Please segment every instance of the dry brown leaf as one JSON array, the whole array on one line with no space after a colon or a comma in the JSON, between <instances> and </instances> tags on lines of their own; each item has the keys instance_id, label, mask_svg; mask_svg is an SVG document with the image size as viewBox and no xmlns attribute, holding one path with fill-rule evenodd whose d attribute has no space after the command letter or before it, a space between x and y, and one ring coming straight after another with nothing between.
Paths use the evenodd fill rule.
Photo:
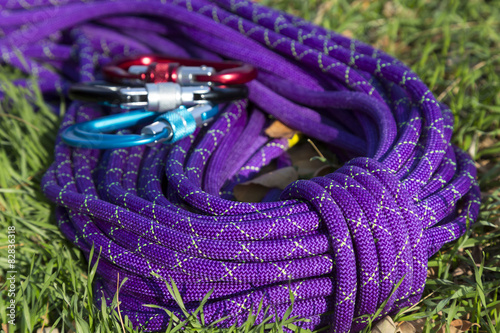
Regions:
<instances>
[{"instance_id":1,"label":"dry brown leaf","mask_svg":"<svg viewBox=\"0 0 500 333\"><path fill-rule=\"evenodd\" d=\"M380 321L374 327L371 332L374 333L419 333L423 332L423 329L425 325L426 319L419 319L414 321L400 322L396 324L390 316L386 316Z\"/></svg>"},{"instance_id":2,"label":"dry brown leaf","mask_svg":"<svg viewBox=\"0 0 500 333\"><path fill-rule=\"evenodd\" d=\"M10 332L8 330L8 325L4 323L1 324L2 330L6 333Z\"/></svg>"},{"instance_id":3,"label":"dry brown leaf","mask_svg":"<svg viewBox=\"0 0 500 333\"><path fill-rule=\"evenodd\" d=\"M233 194L236 199L241 202L260 202L264 197L269 190L270 189L261 185L253 184L244 185L240 184L235 186L233 190Z\"/></svg>"},{"instance_id":4,"label":"dry brown leaf","mask_svg":"<svg viewBox=\"0 0 500 333\"><path fill-rule=\"evenodd\" d=\"M297 131L290 128L281 122L277 120L275 120L267 129L266 127L265 134L268 136L272 138L286 138L291 139L297 132Z\"/></svg>"},{"instance_id":5,"label":"dry brown leaf","mask_svg":"<svg viewBox=\"0 0 500 333\"><path fill-rule=\"evenodd\" d=\"M455 319L457 320L453 320L450 324L450 328L449 332L452 333L459 333L466 332L473 326L479 326L478 324L474 323L474 324L469 321L460 319ZM447 333L446 325L444 325L436 332L439 333Z\"/></svg>"},{"instance_id":6,"label":"dry brown leaf","mask_svg":"<svg viewBox=\"0 0 500 333\"><path fill-rule=\"evenodd\" d=\"M416 320L407 322L409 323L417 330L415 331L419 333L423 332L425 325L425 324L427 320L425 318L421 318Z\"/></svg>"},{"instance_id":7,"label":"dry brown leaf","mask_svg":"<svg viewBox=\"0 0 500 333\"><path fill-rule=\"evenodd\" d=\"M349 38L353 38L353 32L350 30L345 30L341 32L341 36L342 35Z\"/></svg>"},{"instance_id":8,"label":"dry brown leaf","mask_svg":"<svg viewBox=\"0 0 500 333\"><path fill-rule=\"evenodd\" d=\"M481 141L479 144L479 149L484 149L490 147L495 144L496 141L495 140L490 137L492 136L486 135Z\"/></svg>"},{"instance_id":9,"label":"dry brown leaf","mask_svg":"<svg viewBox=\"0 0 500 333\"><path fill-rule=\"evenodd\" d=\"M315 172L327 164L318 160L310 160L314 157L319 155L310 144L306 142L293 146L288 152L292 161L293 166L297 168L298 173L299 177L303 178L307 178L312 176Z\"/></svg>"},{"instance_id":10,"label":"dry brown leaf","mask_svg":"<svg viewBox=\"0 0 500 333\"><path fill-rule=\"evenodd\" d=\"M255 178L239 185L258 184L270 188L279 188L283 190L292 182L298 180L298 172L294 167L290 166L283 168L277 170L266 173Z\"/></svg>"},{"instance_id":11,"label":"dry brown leaf","mask_svg":"<svg viewBox=\"0 0 500 333\"><path fill-rule=\"evenodd\" d=\"M465 332L469 330L472 326L480 326L476 323L471 323L470 321L459 319L455 319L457 320L453 320L449 325L457 328L463 332Z\"/></svg>"},{"instance_id":12,"label":"dry brown leaf","mask_svg":"<svg viewBox=\"0 0 500 333\"><path fill-rule=\"evenodd\" d=\"M437 269L434 267L428 267L427 272L427 278L436 278L437 276Z\"/></svg>"},{"instance_id":13,"label":"dry brown leaf","mask_svg":"<svg viewBox=\"0 0 500 333\"><path fill-rule=\"evenodd\" d=\"M313 177L321 177L334 172L335 170L336 169L332 166L328 165L324 165L318 169L314 172Z\"/></svg>"},{"instance_id":14,"label":"dry brown leaf","mask_svg":"<svg viewBox=\"0 0 500 333\"><path fill-rule=\"evenodd\" d=\"M298 173L296 169L290 166L263 174L247 182L235 186L233 193L236 199L243 202L260 202L270 188L278 188L282 190L286 188L289 184L298 179Z\"/></svg>"},{"instance_id":15,"label":"dry brown leaf","mask_svg":"<svg viewBox=\"0 0 500 333\"><path fill-rule=\"evenodd\" d=\"M369 0L366 0L362 1L362 8L363 10L367 10L370 6L370 2Z\"/></svg>"},{"instance_id":16,"label":"dry brown leaf","mask_svg":"<svg viewBox=\"0 0 500 333\"><path fill-rule=\"evenodd\" d=\"M397 330L398 333L417 333L417 331L415 327L413 326L411 322L400 322L402 323L398 323Z\"/></svg>"},{"instance_id":17,"label":"dry brown leaf","mask_svg":"<svg viewBox=\"0 0 500 333\"><path fill-rule=\"evenodd\" d=\"M457 277L465 274L469 276L473 275L472 270L471 270L467 267L463 265L459 265L453 272L452 275L453 277Z\"/></svg>"},{"instance_id":18,"label":"dry brown leaf","mask_svg":"<svg viewBox=\"0 0 500 333\"><path fill-rule=\"evenodd\" d=\"M497 165L496 161L481 159L476 161L475 160L475 165L478 170L478 172L482 174L486 173L496 166ZM500 180L500 177L496 177L499 178Z\"/></svg>"},{"instance_id":19,"label":"dry brown leaf","mask_svg":"<svg viewBox=\"0 0 500 333\"><path fill-rule=\"evenodd\" d=\"M396 333L397 331L397 327L396 325L390 316L385 317L379 321L377 323L374 327L371 332L374 333Z\"/></svg>"},{"instance_id":20,"label":"dry brown leaf","mask_svg":"<svg viewBox=\"0 0 500 333\"><path fill-rule=\"evenodd\" d=\"M394 3L389 1L384 4L383 10L382 12L384 16L388 18L392 17L397 14L397 7Z\"/></svg>"}]
</instances>

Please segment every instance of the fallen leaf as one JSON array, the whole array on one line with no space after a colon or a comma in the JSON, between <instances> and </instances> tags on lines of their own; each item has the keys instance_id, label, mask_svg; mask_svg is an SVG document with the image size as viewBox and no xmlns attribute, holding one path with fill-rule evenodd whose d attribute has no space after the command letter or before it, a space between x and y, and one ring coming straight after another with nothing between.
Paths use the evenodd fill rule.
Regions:
<instances>
[{"instance_id":1,"label":"fallen leaf","mask_svg":"<svg viewBox=\"0 0 500 333\"><path fill-rule=\"evenodd\" d=\"M310 178L315 172L327 164L317 159L311 159L318 155L312 146L308 142L303 142L291 148L288 152L292 161L293 166L297 168L297 171L300 178Z\"/></svg>"},{"instance_id":2,"label":"fallen leaf","mask_svg":"<svg viewBox=\"0 0 500 333\"><path fill-rule=\"evenodd\" d=\"M385 317L379 321L377 323L374 327L371 332L374 333L396 333L397 331L397 327L393 320L390 316Z\"/></svg>"},{"instance_id":3,"label":"fallen leaf","mask_svg":"<svg viewBox=\"0 0 500 333\"><path fill-rule=\"evenodd\" d=\"M383 15L387 18L393 17L397 12L397 7L393 2L389 1L384 4L383 11L382 10Z\"/></svg>"},{"instance_id":4,"label":"fallen leaf","mask_svg":"<svg viewBox=\"0 0 500 333\"><path fill-rule=\"evenodd\" d=\"M293 129L290 128L281 122L277 120L276 120L265 130L265 134L272 138L286 138L291 139L297 131Z\"/></svg>"},{"instance_id":5,"label":"fallen leaf","mask_svg":"<svg viewBox=\"0 0 500 333\"><path fill-rule=\"evenodd\" d=\"M478 324L474 323L474 324L469 321L460 319L456 319L451 322L450 325L451 326L455 327L463 332L465 332L469 330L472 326L479 326Z\"/></svg>"},{"instance_id":6,"label":"fallen leaf","mask_svg":"<svg viewBox=\"0 0 500 333\"><path fill-rule=\"evenodd\" d=\"M270 189L261 185L253 184L245 185L239 184L234 187L233 192L235 199L241 202L260 202L264 197L269 190Z\"/></svg>"},{"instance_id":7,"label":"fallen leaf","mask_svg":"<svg viewBox=\"0 0 500 333\"><path fill-rule=\"evenodd\" d=\"M298 173L296 169L290 166L269 172L263 174L247 182L236 185L233 191L234 196L238 201L247 202L260 202L262 199L271 188L278 188L282 190L291 183L298 179Z\"/></svg>"},{"instance_id":8,"label":"fallen leaf","mask_svg":"<svg viewBox=\"0 0 500 333\"><path fill-rule=\"evenodd\" d=\"M453 271L452 275L453 277L457 277L465 274L469 276L470 276L473 274L472 271L465 266L464 265L460 265Z\"/></svg>"},{"instance_id":9,"label":"fallen leaf","mask_svg":"<svg viewBox=\"0 0 500 333\"><path fill-rule=\"evenodd\" d=\"M366 0L362 1L362 7L363 11L367 10L370 6L370 2L369 0Z\"/></svg>"},{"instance_id":10,"label":"fallen leaf","mask_svg":"<svg viewBox=\"0 0 500 333\"><path fill-rule=\"evenodd\" d=\"M436 333L459 333L463 332L452 326L451 325L449 331L447 330L445 325L441 327Z\"/></svg>"},{"instance_id":11,"label":"fallen leaf","mask_svg":"<svg viewBox=\"0 0 500 333\"><path fill-rule=\"evenodd\" d=\"M414 328L415 326L416 332L423 332L425 325L428 319L422 318L412 321L409 321Z\"/></svg>"},{"instance_id":12,"label":"fallen leaf","mask_svg":"<svg viewBox=\"0 0 500 333\"><path fill-rule=\"evenodd\" d=\"M314 172L313 177L321 177L334 172L336 170L333 166L327 165L325 165L321 167Z\"/></svg>"},{"instance_id":13,"label":"fallen leaf","mask_svg":"<svg viewBox=\"0 0 500 333\"><path fill-rule=\"evenodd\" d=\"M483 149L488 148L494 145L496 141L489 135L486 135L481 141L479 144L479 148L480 150Z\"/></svg>"},{"instance_id":14,"label":"fallen leaf","mask_svg":"<svg viewBox=\"0 0 500 333\"><path fill-rule=\"evenodd\" d=\"M398 323L397 330L398 333L416 333L417 331L415 327L409 322L400 322L402 323Z\"/></svg>"},{"instance_id":15,"label":"fallen leaf","mask_svg":"<svg viewBox=\"0 0 500 333\"><path fill-rule=\"evenodd\" d=\"M478 171L480 174L484 174L491 170L492 169L497 166L497 165L496 161L481 159L476 161L475 160L475 165L478 170ZM498 176L493 179L498 178L500 179Z\"/></svg>"},{"instance_id":16,"label":"fallen leaf","mask_svg":"<svg viewBox=\"0 0 500 333\"><path fill-rule=\"evenodd\" d=\"M434 267L428 267L427 272L427 278L436 278L437 276L437 269Z\"/></svg>"},{"instance_id":17,"label":"fallen leaf","mask_svg":"<svg viewBox=\"0 0 500 333\"><path fill-rule=\"evenodd\" d=\"M342 35L349 38L353 38L353 32L350 30L345 30L341 32L341 36Z\"/></svg>"},{"instance_id":18,"label":"fallen leaf","mask_svg":"<svg viewBox=\"0 0 500 333\"><path fill-rule=\"evenodd\" d=\"M466 332L473 326L477 326L481 327L476 323L471 323L470 321L459 319L454 319L450 324L450 328L449 332L452 333L459 333ZM444 325L436 332L439 333L447 333L446 325Z\"/></svg>"},{"instance_id":19,"label":"fallen leaf","mask_svg":"<svg viewBox=\"0 0 500 333\"><path fill-rule=\"evenodd\" d=\"M291 166L283 168L263 174L251 180L239 185L257 184L270 188L279 188L283 191L289 184L298 179L298 172L294 167Z\"/></svg>"}]
</instances>

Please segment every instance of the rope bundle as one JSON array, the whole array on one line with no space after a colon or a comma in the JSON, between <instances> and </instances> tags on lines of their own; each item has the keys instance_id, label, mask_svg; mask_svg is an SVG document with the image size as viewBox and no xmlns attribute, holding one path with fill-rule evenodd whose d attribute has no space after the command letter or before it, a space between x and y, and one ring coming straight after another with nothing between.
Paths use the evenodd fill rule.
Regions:
<instances>
[{"instance_id":1,"label":"rope bundle","mask_svg":"<svg viewBox=\"0 0 500 333\"><path fill-rule=\"evenodd\" d=\"M475 220L480 206L473 161L450 143L454 118L445 105L439 103L418 76L396 59L370 47L286 14L246 1L234 0L149 1L63 1L34 0L25 2L2 1L0 50L4 62L38 75L41 89L48 101L71 82L86 82L99 78L99 67L119 56L155 52L172 56L204 58L208 60L237 59L259 68L259 78L249 84L250 99L229 104L213 124L172 146L161 145L102 151L70 148L57 139L55 161L43 178L44 194L57 204L57 220L64 235L88 255L92 246L102 249L97 290L110 300L116 291L117 276L129 278L120 291L121 313L149 332L167 327L169 319L165 312L142 304L158 304L182 316L163 281L152 274L174 279L189 310L196 307L207 291L214 290L203 312L208 323L228 315L221 327L244 322L251 310L255 312L261 299L273 312L281 316L290 305L290 290L296 298L292 314L310 320L300 324L309 329L330 325L334 332L358 331L367 324L361 315L375 313L401 279L402 283L387 303L382 316L419 301L426 279L427 259L445 244L463 235L467 219ZM277 198L274 190L260 203L244 203L231 200L233 186L253 177L264 166L277 158L279 167L290 166L285 139L269 139L263 132L269 122L266 113L311 137L323 141L347 164L327 176L293 182ZM61 128L103 115L99 107L73 102L66 112ZM15 84L28 85L22 78Z\"/></svg>"}]
</instances>

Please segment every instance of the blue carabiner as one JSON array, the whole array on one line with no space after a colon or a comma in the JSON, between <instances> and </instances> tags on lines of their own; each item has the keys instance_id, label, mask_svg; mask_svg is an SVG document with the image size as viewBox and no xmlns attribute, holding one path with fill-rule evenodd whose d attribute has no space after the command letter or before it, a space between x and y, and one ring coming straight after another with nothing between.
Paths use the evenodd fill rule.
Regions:
<instances>
[{"instance_id":1,"label":"blue carabiner","mask_svg":"<svg viewBox=\"0 0 500 333\"><path fill-rule=\"evenodd\" d=\"M67 128L61 135L64 142L69 145L82 148L104 149L121 148L152 143L160 139L154 135L141 135L129 134L125 135L111 134L105 134L108 132L119 130L138 125L151 123L158 117L158 113L149 111L131 111L133 112L124 113L102 117L90 121L74 124Z\"/></svg>"},{"instance_id":2,"label":"blue carabiner","mask_svg":"<svg viewBox=\"0 0 500 333\"><path fill-rule=\"evenodd\" d=\"M207 106L193 107L189 109L183 106L172 111L162 114L152 111L135 111L102 117L89 121L75 124L70 126L61 133L62 140L67 144L74 147L98 149L107 149L122 148L160 142L173 143L193 133L197 125L201 125L211 120L218 112L218 106ZM141 135L133 134L107 134L107 132L115 131L139 125L152 124L158 123L160 126L146 126L143 130Z\"/></svg>"}]
</instances>

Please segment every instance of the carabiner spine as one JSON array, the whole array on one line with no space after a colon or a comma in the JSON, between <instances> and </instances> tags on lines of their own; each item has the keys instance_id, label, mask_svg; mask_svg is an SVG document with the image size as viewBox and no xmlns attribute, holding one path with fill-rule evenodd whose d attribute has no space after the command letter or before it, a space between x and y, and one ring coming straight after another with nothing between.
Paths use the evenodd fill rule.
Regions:
<instances>
[{"instance_id":1,"label":"carabiner spine","mask_svg":"<svg viewBox=\"0 0 500 333\"><path fill-rule=\"evenodd\" d=\"M108 65L103 68L103 73L107 80L116 83L124 82L135 85L143 83L177 82L186 85L195 85L200 83L229 85L236 84L243 84L249 82L257 77L257 70L251 65L236 61L225 61L219 62L203 60L188 59L155 55L145 55L134 58L125 58L114 62ZM186 75L182 74L185 70Z\"/></svg>"}]
</instances>

